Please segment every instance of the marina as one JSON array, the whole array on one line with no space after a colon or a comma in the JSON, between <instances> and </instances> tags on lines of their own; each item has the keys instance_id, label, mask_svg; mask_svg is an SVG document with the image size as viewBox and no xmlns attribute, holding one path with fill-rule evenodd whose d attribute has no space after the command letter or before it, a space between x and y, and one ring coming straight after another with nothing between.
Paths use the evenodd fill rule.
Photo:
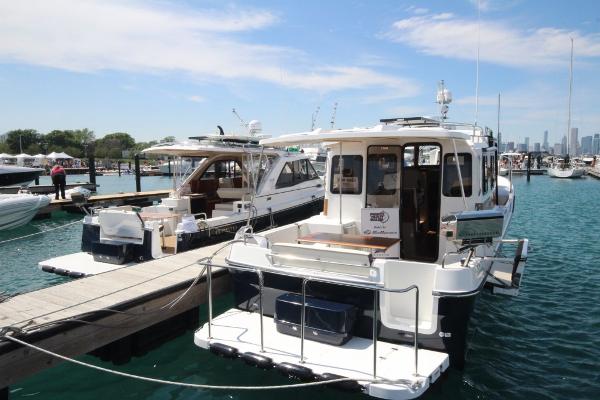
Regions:
<instances>
[{"instance_id":1,"label":"marina","mask_svg":"<svg viewBox=\"0 0 600 400\"><path fill-rule=\"evenodd\" d=\"M598 242L600 183L600 128L594 95L600 87L599 3L463 1L379 2L118 2L62 0L55 5L0 2L0 102L3 112L0 121L0 399L256 400L270 398L293 400L600 400L600 246Z\"/></svg>"}]
</instances>

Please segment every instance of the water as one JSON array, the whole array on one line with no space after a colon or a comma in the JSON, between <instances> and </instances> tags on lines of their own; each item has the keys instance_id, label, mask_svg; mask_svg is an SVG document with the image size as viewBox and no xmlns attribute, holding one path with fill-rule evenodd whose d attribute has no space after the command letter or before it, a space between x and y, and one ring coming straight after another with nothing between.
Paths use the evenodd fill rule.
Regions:
<instances>
[{"instance_id":1,"label":"water","mask_svg":"<svg viewBox=\"0 0 600 400\"><path fill-rule=\"evenodd\" d=\"M462 374L451 370L423 398L428 399L600 399L600 246L598 242L600 182L591 178L579 180L559 180L535 175L529 184L521 177L515 178L517 205L510 231L511 237L529 237L531 248L519 298L508 298L484 293L479 297L471 323L471 336L466 369ZM11 387L11 398L68 399L124 398L131 399L256 399L273 396L295 399L316 398L320 400L339 398L366 399L364 395L344 393L324 388L286 390L275 392L233 392L201 391L141 382L113 376L72 365L63 364L38 374ZM116 367L86 355L79 359L99 365L137 374L179 381L225 385L276 385L290 382L273 371L267 372L247 367L240 361L224 360L194 346L192 331L123 366ZM81 227L77 225L52 234L0 246L0 288L14 293L52 285L67 279L40 272L36 266L38 260L78 250ZM35 221L28 227L0 236L0 240L39 229L45 229L79 218L65 214L51 220ZM133 178L98 177L101 188L118 187L122 191L131 190ZM225 309L231 300L226 296L217 302L217 307ZM150 190L151 177L143 178L142 188ZM158 186L167 180L156 178Z\"/></svg>"}]
</instances>

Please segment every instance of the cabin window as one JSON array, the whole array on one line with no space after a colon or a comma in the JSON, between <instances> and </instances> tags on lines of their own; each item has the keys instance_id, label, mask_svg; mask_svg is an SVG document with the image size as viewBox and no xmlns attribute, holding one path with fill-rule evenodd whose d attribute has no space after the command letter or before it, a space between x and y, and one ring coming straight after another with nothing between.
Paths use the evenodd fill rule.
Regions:
<instances>
[{"instance_id":1,"label":"cabin window","mask_svg":"<svg viewBox=\"0 0 600 400\"><path fill-rule=\"evenodd\" d=\"M241 166L237 161L233 160L217 160L207 168L202 175L201 179L229 178L241 177L242 173Z\"/></svg>"},{"instance_id":2,"label":"cabin window","mask_svg":"<svg viewBox=\"0 0 600 400\"><path fill-rule=\"evenodd\" d=\"M276 183L276 188L282 188L292 186L317 178L318 176L306 158L304 159L286 163Z\"/></svg>"},{"instance_id":3,"label":"cabin window","mask_svg":"<svg viewBox=\"0 0 600 400\"><path fill-rule=\"evenodd\" d=\"M454 154L450 153L445 155L444 160L443 185L443 195L447 197L462 197L460 185L460 181L456 164L456 159ZM465 196L469 198L472 194L472 156L468 153L458 153L458 163L460 167L461 176L463 181Z\"/></svg>"},{"instance_id":4,"label":"cabin window","mask_svg":"<svg viewBox=\"0 0 600 400\"><path fill-rule=\"evenodd\" d=\"M488 165L487 154L483 153L482 158L482 193L485 194L488 192Z\"/></svg>"},{"instance_id":5,"label":"cabin window","mask_svg":"<svg viewBox=\"0 0 600 400\"><path fill-rule=\"evenodd\" d=\"M342 194L360 194L362 191L363 157L359 155L342 155L342 172L341 176L342 188ZM340 160L339 156L332 157L331 176L331 182L330 189L331 193L335 194L339 193L340 177Z\"/></svg>"},{"instance_id":6,"label":"cabin window","mask_svg":"<svg viewBox=\"0 0 600 400\"><path fill-rule=\"evenodd\" d=\"M401 146L371 146L368 148L367 165L367 207L378 208L396 208L400 206L400 172Z\"/></svg>"},{"instance_id":7,"label":"cabin window","mask_svg":"<svg viewBox=\"0 0 600 400\"><path fill-rule=\"evenodd\" d=\"M289 162L287 163L286 163L281 172L277 181L276 186L277 189L292 186L294 181L294 177L293 164Z\"/></svg>"}]
</instances>

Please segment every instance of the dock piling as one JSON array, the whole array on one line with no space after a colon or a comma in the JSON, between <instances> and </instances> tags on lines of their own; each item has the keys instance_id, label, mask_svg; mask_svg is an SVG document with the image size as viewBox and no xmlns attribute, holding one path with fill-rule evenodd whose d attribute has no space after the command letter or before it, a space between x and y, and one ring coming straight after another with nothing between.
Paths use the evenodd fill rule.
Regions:
<instances>
[{"instance_id":1,"label":"dock piling","mask_svg":"<svg viewBox=\"0 0 600 400\"><path fill-rule=\"evenodd\" d=\"M136 154L134 159L135 165L135 172L136 188L136 192L141 192L141 176L140 169L139 154Z\"/></svg>"},{"instance_id":2,"label":"dock piling","mask_svg":"<svg viewBox=\"0 0 600 400\"><path fill-rule=\"evenodd\" d=\"M531 160L532 152L528 153L527 166L527 179L528 183L530 181L531 165Z\"/></svg>"},{"instance_id":3,"label":"dock piling","mask_svg":"<svg viewBox=\"0 0 600 400\"><path fill-rule=\"evenodd\" d=\"M118 176L121 177L121 161L119 160L117 164L118 168Z\"/></svg>"},{"instance_id":4,"label":"dock piling","mask_svg":"<svg viewBox=\"0 0 600 400\"><path fill-rule=\"evenodd\" d=\"M96 185L96 177L95 162L94 149L92 144L89 144L86 148L86 149L88 153L88 159L89 179L90 183Z\"/></svg>"}]
</instances>

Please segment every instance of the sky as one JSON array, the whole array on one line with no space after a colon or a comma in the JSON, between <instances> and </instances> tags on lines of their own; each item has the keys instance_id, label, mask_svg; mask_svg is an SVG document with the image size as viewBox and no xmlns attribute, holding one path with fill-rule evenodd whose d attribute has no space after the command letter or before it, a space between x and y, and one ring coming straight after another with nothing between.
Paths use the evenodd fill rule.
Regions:
<instances>
[{"instance_id":1,"label":"sky","mask_svg":"<svg viewBox=\"0 0 600 400\"><path fill-rule=\"evenodd\" d=\"M98 138L113 132L127 132L139 141L157 140L170 135L180 138L216 132L219 124L228 132L244 131L232 108L246 121L260 120L265 134L277 135L310 130L314 118L316 127L330 128L336 102L334 127L372 126L382 118L409 116L435 116L439 113L435 98L438 82L443 79L453 96L448 118L452 121L476 122L496 130L498 99L501 95L500 128L504 141L541 142L544 130L548 130L550 145L560 140L567 130L570 46L574 40L572 127L578 127L580 137L600 132L600 114L595 107L600 91L600 1L563 0L343 1L274 1L62 0L0 0L0 134L13 129L35 129L44 134L55 129L92 129ZM477 113L475 108L477 49L480 58Z\"/></svg>"}]
</instances>

